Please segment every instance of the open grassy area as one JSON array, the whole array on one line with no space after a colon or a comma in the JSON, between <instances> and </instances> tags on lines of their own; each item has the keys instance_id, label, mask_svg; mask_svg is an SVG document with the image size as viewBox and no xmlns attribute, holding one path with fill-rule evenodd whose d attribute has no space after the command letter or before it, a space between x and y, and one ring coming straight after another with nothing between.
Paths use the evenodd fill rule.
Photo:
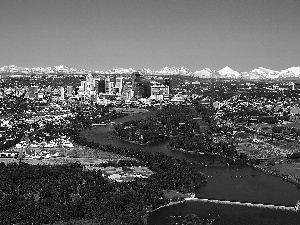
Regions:
<instances>
[{"instance_id":1,"label":"open grassy area","mask_svg":"<svg viewBox=\"0 0 300 225\"><path fill-rule=\"evenodd\" d=\"M153 116L157 114L155 113L158 111L149 111L149 112L134 114L132 114L132 115L119 118L118 118L112 121L117 123L121 122L122 123L126 122L139 120L145 118L149 116Z\"/></svg>"},{"instance_id":2,"label":"open grassy area","mask_svg":"<svg viewBox=\"0 0 300 225\"><path fill-rule=\"evenodd\" d=\"M271 170L277 173L284 175L290 175L296 178L296 179L300 179L300 163L282 163L280 164L276 164L273 166L267 166L268 170Z\"/></svg>"},{"instance_id":3,"label":"open grassy area","mask_svg":"<svg viewBox=\"0 0 300 225\"><path fill-rule=\"evenodd\" d=\"M170 199L177 198L181 199L179 198L187 198L191 196L187 193L184 194L174 190L167 190L169 191L164 190L163 193L164 193L164 197Z\"/></svg>"},{"instance_id":4,"label":"open grassy area","mask_svg":"<svg viewBox=\"0 0 300 225\"><path fill-rule=\"evenodd\" d=\"M282 140L278 141L269 142L273 145L281 148L284 149L290 150L292 152L298 152L296 151L300 150L300 144L297 142L289 142Z\"/></svg>"},{"instance_id":5,"label":"open grassy area","mask_svg":"<svg viewBox=\"0 0 300 225\"><path fill-rule=\"evenodd\" d=\"M65 154L66 157L53 157L49 159L23 159L23 161L29 164L35 165L38 164L60 164L74 162L78 161L83 164L90 163L99 163L116 160L123 159L129 159L128 157L120 156L116 154L108 152L103 151L98 149L91 149L86 147L80 146L76 146L78 147L68 149L60 150L56 150L57 151ZM5 164L14 162L18 163L20 159L10 158L0 158L0 162L4 162Z\"/></svg>"}]
</instances>

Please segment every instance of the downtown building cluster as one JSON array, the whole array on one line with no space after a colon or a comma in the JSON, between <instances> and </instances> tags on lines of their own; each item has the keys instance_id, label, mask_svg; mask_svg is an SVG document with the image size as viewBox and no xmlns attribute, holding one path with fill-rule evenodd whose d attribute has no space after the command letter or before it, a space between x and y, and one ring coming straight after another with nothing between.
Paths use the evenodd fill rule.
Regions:
<instances>
[{"instance_id":1,"label":"downtown building cluster","mask_svg":"<svg viewBox=\"0 0 300 225\"><path fill-rule=\"evenodd\" d=\"M89 73L84 77L81 76L79 82L72 82L64 81L59 84L59 82L46 84L41 83L41 79L29 81L25 84L23 79L13 81L8 85L0 82L0 98L12 95L18 97L22 96L27 99L36 100L71 100L76 100L89 101L104 105L108 104L113 100L118 100L127 102L138 101L147 101L151 102L152 100L161 101L170 99L170 77L161 77L157 80L144 76L137 72L134 72L130 75L101 75ZM52 81L48 79L47 81Z\"/></svg>"},{"instance_id":2,"label":"downtown building cluster","mask_svg":"<svg viewBox=\"0 0 300 225\"><path fill-rule=\"evenodd\" d=\"M125 77L121 76L111 77L109 75L103 76L94 76L90 73L86 76L85 80L82 80L80 86L75 88L77 89L74 92L74 97L83 100L90 100L94 102L106 104L108 103L110 99L114 99L128 101L137 101L141 99L155 100L159 101L169 99L170 91L170 78L164 78L163 83L159 83L155 81L148 80L141 76L138 72L133 72L130 77ZM67 88L67 94L72 91ZM62 94L64 90L62 88L61 92Z\"/></svg>"}]
</instances>

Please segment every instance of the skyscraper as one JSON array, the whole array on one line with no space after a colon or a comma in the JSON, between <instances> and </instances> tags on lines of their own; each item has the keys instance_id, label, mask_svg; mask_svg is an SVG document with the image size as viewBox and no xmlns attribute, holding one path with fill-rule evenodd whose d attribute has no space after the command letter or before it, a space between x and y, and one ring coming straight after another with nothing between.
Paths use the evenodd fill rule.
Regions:
<instances>
[{"instance_id":1,"label":"skyscraper","mask_svg":"<svg viewBox=\"0 0 300 225\"><path fill-rule=\"evenodd\" d=\"M61 87L60 89L61 99L64 100L64 96L65 98L64 94L65 95L64 87Z\"/></svg>"},{"instance_id":2,"label":"skyscraper","mask_svg":"<svg viewBox=\"0 0 300 225\"><path fill-rule=\"evenodd\" d=\"M170 86L170 78L164 78L164 85L169 86Z\"/></svg>"},{"instance_id":3,"label":"skyscraper","mask_svg":"<svg viewBox=\"0 0 300 225\"><path fill-rule=\"evenodd\" d=\"M138 85L136 84L141 82L141 76L138 72L134 72L133 74L132 72L132 87L133 89Z\"/></svg>"},{"instance_id":4,"label":"skyscraper","mask_svg":"<svg viewBox=\"0 0 300 225\"><path fill-rule=\"evenodd\" d=\"M141 76L138 72L134 72L132 75L132 88L134 97L142 97L143 93L143 84L141 80Z\"/></svg>"},{"instance_id":5,"label":"skyscraper","mask_svg":"<svg viewBox=\"0 0 300 225\"><path fill-rule=\"evenodd\" d=\"M164 81L164 85L169 87L169 93L171 90L171 79L169 78L165 78Z\"/></svg>"},{"instance_id":6,"label":"skyscraper","mask_svg":"<svg viewBox=\"0 0 300 225\"><path fill-rule=\"evenodd\" d=\"M101 79L96 81L96 85L95 90L97 95L100 93L105 93L105 80Z\"/></svg>"},{"instance_id":7,"label":"skyscraper","mask_svg":"<svg viewBox=\"0 0 300 225\"><path fill-rule=\"evenodd\" d=\"M91 94L91 90L92 91L94 90L94 86L93 79L94 79L92 74L90 72L86 77L86 87L85 91L88 96L92 95Z\"/></svg>"},{"instance_id":8,"label":"skyscraper","mask_svg":"<svg viewBox=\"0 0 300 225\"><path fill-rule=\"evenodd\" d=\"M105 93L110 94L111 92L110 87L111 89L110 82L110 77L106 77L105 80Z\"/></svg>"},{"instance_id":9,"label":"skyscraper","mask_svg":"<svg viewBox=\"0 0 300 225\"><path fill-rule=\"evenodd\" d=\"M73 95L73 86L67 86L67 93L65 93L69 96Z\"/></svg>"},{"instance_id":10,"label":"skyscraper","mask_svg":"<svg viewBox=\"0 0 300 225\"><path fill-rule=\"evenodd\" d=\"M117 77L116 80L115 89L115 93L119 95L123 94L122 93L123 83L123 77Z\"/></svg>"}]
</instances>

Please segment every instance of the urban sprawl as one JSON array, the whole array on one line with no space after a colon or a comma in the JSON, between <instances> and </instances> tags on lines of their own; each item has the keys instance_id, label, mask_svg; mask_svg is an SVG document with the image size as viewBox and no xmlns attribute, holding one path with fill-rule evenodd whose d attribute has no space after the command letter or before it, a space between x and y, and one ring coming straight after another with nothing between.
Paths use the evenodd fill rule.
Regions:
<instances>
[{"instance_id":1,"label":"urban sprawl","mask_svg":"<svg viewBox=\"0 0 300 225\"><path fill-rule=\"evenodd\" d=\"M54 71L48 73L30 72L15 70L1 71L0 80L0 161L7 165L27 163L31 165L72 165L80 166L85 171L93 171L98 173L110 183L119 185L132 182L138 182L140 189L149 179L149 188L158 185L163 190L176 190L176 194L189 192L192 185L200 182L194 177L189 180L179 184L186 174L193 174L192 169L186 169L181 173L182 168L188 168L189 162L183 162L133 150L124 149L90 140L92 132L100 132L104 140L113 137L140 144L145 144L165 138L173 138L169 145L170 149L197 154L221 155L222 159L212 162L198 162L204 166L212 165L247 164L269 173L280 176L298 185L300 177L296 170L300 156L299 148L300 140L300 81L298 77L285 76L270 79L266 76L258 79L234 78L234 73L224 77L169 74L146 74L140 71L128 71L122 74L114 73L89 72L85 70L65 73L63 66L60 72ZM143 205L142 209L148 211L174 200L174 196L165 201L169 193L161 192L161 196L156 192L157 198L149 197L153 202ZM161 169L163 163L174 167L172 176L166 175L167 171ZM142 118L140 125L131 121L148 112L151 117ZM124 122L115 122L129 115L133 115L131 120ZM179 118L171 114L177 112L187 113ZM231 68L224 68L223 73L232 73ZM84 196L77 188L74 195ZM160 185L154 179L165 179ZM77 187L86 185L86 180ZM9 190L0 192L0 197ZM175 175L181 178L176 182ZM147 118L152 122L147 124ZM201 177L201 183L206 179Z\"/></svg>"}]
</instances>

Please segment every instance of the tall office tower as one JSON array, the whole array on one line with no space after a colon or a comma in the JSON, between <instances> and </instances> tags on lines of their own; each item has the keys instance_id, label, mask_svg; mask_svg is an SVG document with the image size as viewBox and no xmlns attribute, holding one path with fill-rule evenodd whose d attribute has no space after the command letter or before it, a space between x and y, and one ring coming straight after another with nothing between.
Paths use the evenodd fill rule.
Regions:
<instances>
[{"instance_id":1,"label":"tall office tower","mask_svg":"<svg viewBox=\"0 0 300 225\"><path fill-rule=\"evenodd\" d=\"M93 79L94 79L92 74L90 73L89 72L86 76L86 82L89 83L93 83Z\"/></svg>"},{"instance_id":2,"label":"tall office tower","mask_svg":"<svg viewBox=\"0 0 300 225\"><path fill-rule=\"evenodd\" d=\"M61 87L60 90L61 99L63 100L65 96L65 92L64 87Z\"/></svg>"},{"instance_id":3,"label":"tall office tower","mask_svg":"<svg viewBox=\"0 0 300 225\"><path fill-rule=\"evenodd\" d=\"M141 80L141 76L138 72L134 72L132 75L132 83L133 97L142 97L143 93L143 84Z\"/></svg>"},{"instance_id":4,"label":"tall office tower","mask_svg":"<svg viewBox=\"0 0 300 225\"><path fill-rule=\"evenodd\" d=\"M295 83L293 82L291 82L291 89L294 90L295 90Z\"/></svg>"},{"instance_id":5,"label":"tall office tower","mask_svg":"<svg viewBox=\"0 0 300 225\"><path fill-rule=\"evenodd\" d=\"M169 87L164 85L155 85L151 86L151 95L155 96L158 95L169 95Z\"/></svg>"},{"instance_id":6,"label":"tall office tower","mask_svg":"<svg viewBox=\"0 0 300 225\"><path fill-rule=\"evenodd\" d=\"M98 96L99 93L103 93L101 94L105 93L105 80L101 79L100 80L96 80L95 85L95 91Z\"/></svg>"},{"instance_id":7,"label":"tall office tower","mask_svg":"<svg viewBox=\"0 0 300 225\"><path fill-rule=\"evenodd\" d=\"M151 95L151 83L144 83L143 86L143 92L142 97L145 98L149 98Z\"/></svg>"},{"instance_id":8,"label":"tall office tower","mask_svg":"<svg viewBox=\"0 0 300 225\"><path fill-rule=\"evenodd\" d=\"M86 91L86 81L81 81L80 89L84 92Z\"/></svg>"},{"instance_id":9,"label":"tall office tower","mask_svg":"<svg viewBox=\"0 0 300 225\"><path fill-rule=\"evenodd\" d=\"M165 78L164 81L163 85L164 83L164 85L169 87L169 91L170 90L171 84L170 78Z\"/></svg>"},{"instance_id":10,"label":"tall office tower","mask_svg":"<svg viewBox=\"0 0 300 225\"><path fill-rule=\"evenodd\" d=\"M95 90L94 89L94 87L93 83L94 83L93 79L94 79L92 74L91 73L88 73L87 77L86 75L86 83L85 94L89 96L91 95L91 91Z\"/></svg>"},{"instance_id":11,"label":"tall office tower","mask_svg":"<svg viewBox=\"0 0 300 225\"><path fill-rule=\"evenodd\" d=\"M95 94L98 95L99 93L99 81L97 78L94 82L95 82L94 86L95 84L95 88L94 91L95 89Z\"/></svg>"},{"instance_id":12,"label":"tall office tower","mask_svg":"<svg viewBox=\"0 0 300 225\"><path fill-rule=\"evenodd\" d=\"M136 84L141 82L141 76L138 72L134 72L133 74L132 72L132 87L133 89L138 85Z\"/></svg>"},{"instance_id":13,"label":"tall office tower","mask_svg":"<svg viewBox=\"0 0 300 225\"><path fill-rule=\"evenodd\" d=\"M110 94L110 77L106 77L104 81L105 81L105 92L106 94Z\"/></svg>"},{"instance_id":14,"label":"tall office tower","mask_svg":"<svg viewBox=\"0 0 300 225\"><path fill-rule=\"evenodd\" d=\"M97 91L97 87L95 86L97 86L97 82L101 80L101 78L93 78L93 85L94 89L92 89L96 92Z\"/></svg>"},{"instance_id":15,"label":"tall office tower","mask_svg":"<svg viewBox=\"0 0 300 225\"><path fill-rule=\"evenodd\" d=\"M109 85L109 94L113 94L114 92L114 86L115 86L114 82L110 82Z\"/></svg>"},{"instance_id":16,"label":"tall office tower","mask_svg":"<svg viewBox=\"0 0 300 225\"><path fill-rule=\"evenodd\" d=\"M65 93L69 96L73 95L73 86L67 86L67 93Z\"/></svg>"},{"instance_id":17,"label":"tall office tower","mask_svg":"<svg viewBox=\"0 0 300 225\"><path fill-rule=\"evenodd\" d=\"M124 84L123 89L121 97L126 100L130 100L133 96L133 92L131 87L129 86L127 82L125 83Z\"/></svg>"},{"instance_id":18,"label":"tall office tower","mask_svg":"<svg viewBox=\"0 0 300 225\"><path fill-rule=\"evenodd\" d=\"M116 80L115 88L115 92L117 95L121 95L122 94L123 84L123 77L117 77Z\"/></svg>"}]
</instances>

